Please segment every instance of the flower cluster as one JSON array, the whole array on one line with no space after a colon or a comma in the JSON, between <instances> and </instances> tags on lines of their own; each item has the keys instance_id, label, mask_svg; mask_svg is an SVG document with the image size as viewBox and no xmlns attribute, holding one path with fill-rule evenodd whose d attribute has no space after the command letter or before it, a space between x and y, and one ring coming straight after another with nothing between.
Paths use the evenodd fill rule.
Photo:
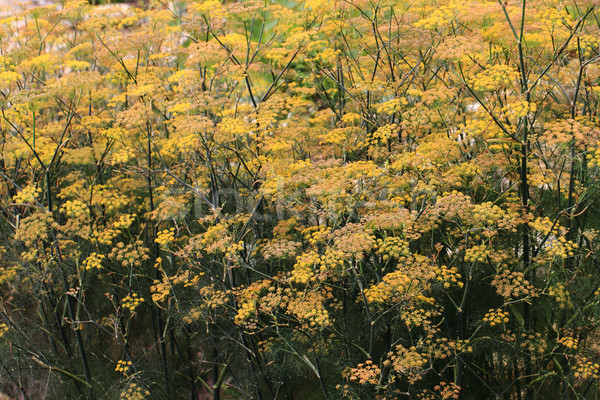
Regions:
<instances>
[{"instance_id":1,"label":"flower cluster","mask_svg":"<svg viewBox=\"0 0 600 400\"><path fill-rule=\"evenodd\" d=\"M297 257L296 263L291 273L291 281L300 284L306 284L329 273L337 273L342 269L344 262L344 254L336 250L327 249L324 255L320 255L314 251L310 251Z\"/></svg>"},{"instance_id":2,"label":"flower cluster","mask_svg":"<svg viewBox=\"0 0 600 400\"><path fill-rule=\"evenodd\" d=\"M370 230L359 224L350 224L345 227L337 231L334 240L336 250L349 257L354 257L358 259L362 259L367 251L368 252L376 246L376 239Z\"/></svg>"},{"instance_id":3,"label":"flower cluster","mask_svg":"<svg viewBox=\"0 0 600 400\"><path fill-rule=\"evenodd\" d=\"M537 291L530 283L522 272L515 272L504 269L494 277L491 283L496 288L496 292L501 296L505 298L518 298L530 296L536 296L538 295Z\"/></svg>"},{"instance_id":4,"label":"flower cluster","mask_svg":"<svg viewBox=\"0 0 600 400\"><path fill-rule=\"evenodd\" d=\"M584 379L590 378L598 379L600 370L600 364L591 362L593 361L588 361L584 359L578 362L575 368L574 376L577 378Z\"/></svg>"},{"instance_id":5,"label":"flower cluster","mask_svg":"<svg viewBox=\"0 0 600 400\"><path fill-rule=\"evenodd\" d=\"M380 368L376 365L370 360L368 360L364 363L358 364L356 368L351 368L348 380L356 382L362 385L367 384L371 384L375 385L379 383L380 376L381 372Z\"/></svg>"},{"instance_id":6,"label":"flower cluster","mask_svg":"<svg viewBox=\"0 0 600 400\"><path fill-rule=\"evenodd\" d=\"M38 241L42 241L47 239L51 228L57 226L51 213L46 212L44 213L37 213L21 220L20 224L14 236L16 240L23 241L27 246L31 246Z\"/></svg>"},{"instance_id":7,"label":"flower cluster","mask_svg":"<svg viewBox=\"0 0 600 400\"><path fill-rule=\"evenodd\" d=\"M520 343L523 348L527 350L530 354L535 355L539 355L544 354L547 348L547 344L546 341L539 332L528 334L523 332L520 337Z\"/></svg>"},{"instance_id":8,"label":"flower cluster","mask_svg":"<svg viewBox=\"0 0 600 400\"><path fill-rule=\"evenodd\" d=\"M119 360L115 368L115 371L120 372L126 375L129 371L132 366L132 362L129 360Z\"/></svg>"},{"instance_id":9,"label":"flower cluster","mask_svg":"<svg viewBox=\"0 0 600 400\"><path fill-rule=\"evenodd\" d=\"M17 195L13 196L13 201L17 204L29 204L33 205L39 197L40 193L41 193L41 189L36 187L32 185L29 185L19 192Z\"/></svg>"},{"instance_id":10,"label":"flower cluster","mask_svg":"<svg viewBox=\"0 0 600 400\"><path fill-rule=\"evenodd\" d=\"M453 382L441 382L440 384L435 386L434 389L440 393L441 399L446 400L451 400L458 399L461 391L461 387L457 385Z\"/></svg>"},{"instance_id":11,"label":"flower cluster","mask_svg":"<svg viewBox=\"0 0 600 400\"><path fill-rule=\"evenodd\" d=\"M149 390L142 387L134 382L130 382L126 389L121 392L120 397L121 400L142 400L150 396Z\"/></svg>"},{"instance_id":12,"label":"flower cluster","mask_svg":"<svg viewBox=\"0 0 600 400\"><path fill-rule=\"evenodd\" d=\"M314 271L316 266L320 264L321 260L320 256L314 252L310 252L299 256L291 274L291 281L301 284L306 284L314 278Z\"/></svg>"},{"instance_id":13,"label":"flower cluster","mask_svg":"<svg viewBox=\"0 0 600 400\"><path fill-rule=\"evenodd\" d=\"M591 167L596 167L600 166L600 147L595 147L597 148L593 148L589 149L589 153L586 155L586 159L588 160L590 168Z\"/></svg>"},{"instance_id":14,"label":"flower cluster","mask_svg":"<svg viewBox=\"0 0 600 400\"><path fill-rule=\"evenodd\" d=\"M456 2L452 1L446 5L434 8L433 10L429 10L428 16L415 22L415 26L421 28L431 30L442 28L449 24L453 20L454 16L464 10L466 6L464 2Z\"/></svg>"},{"instance_id":15,"label":"flower cluster","mask_svg":"<svg viewBox=\"0 0 600 400\"><path fill-rule=\"evenodd\" d=\"M287 306L287 310L291 313L297 316L300 320L305 321L308 328L321 328L331 325L331 321L328 310L325 307L323 301L323 297L321 293L310 292L310 293L299 295L292 299Z\"/></svg>"},{"instance_id":16,"label":"flower cluster","mask_svg":"<svg viewBox=\"0 0 600 400\"><path fill-rule=\"evenodd\" d=\"M571 303L570 295L565 284L560 282L552 286L548 287L548 295L554 298L558 304L560 308L564 308L568 307Z\"/></svg>"},{"instance_id":17,"label":"flower cluster","mask_svg":"<svg viewBox=\"0 0 600 400\"><path fill-rule=\"evenodd\" d=\"M2 338L9 330L9 329L8 325L4 323L0 323L0 338Z\"/></svg>"},{"instance_id":18,"label":"flower cluster","mask_svg":"<svg viewBox=\"0 0 600 400\"><path fill-rule=\"evenodd\" d=\"M389 100L380 104L377 110L377 114L384 114L391 115L400 111L403 106L408 105L408 101L405 97L395 98L396 99Z\"/></svg>"},{"instance_id":19,"label":"flower cluster","mask_svg":"<svg viewBox=\"0 0 600 400\"><path fill-rule=\"evenodd\" d=\"M87 205L82 202L78 200L67 200L63 205L60 210L63 213L68 217L73 218L77 218L88 215L89 211Z\"/></svg>"},{"instance_id":20,"label":"flower cluster","mask_svg":"<svg viewBox=\"0 0 600 400\"><path fill-rule=\"evenodd\" d=\"M498 64L489 66L482 71L476 74L471 78L469 78L469 82L476 91L491 91L496 90L510 86L517 80L519 79L520 75L516 69L507 65Z\"/></svg>"},{"instance_id":21,"label":"flower cluster","mask_svg":"<svg viewBox=\"0 0 600 400\"><path fill-rule=\"evenodd\" d=\"M125 267L140 267L142 263L150 259L147 248L143 246L143 242L138 240L138 241L126 245L122 242L120 242L110 251L109 257L121 263Z\"/></svg>"},{"instance_id":22,"label":"flower cluster","mask_svg":"<svg viewBox=\"0 0 600 400\"><path fill-rule=\"evenodd\" d=\"M464 257L465 261L474 262L479 262L483 263L487 262L488 258L492 254L492 250L488 246L484 245L475 245L467 249L466 249Z\"/></svg>"},{"instance_id":23,"label":"flower cluster","mask_svg":"<svg viewBox=\"0 0 600 400\"><path fill-rule=\"evenodd\" d=\"M258 312L257 307L260 296L270 286L270 282L267 280L261 280L253 283L247 287L237 291L236 298L238 305L237 315L236 315L234 320L236 324L241 325L252 319L252 317L256 316Z\"/></svg>"},{"instance_id":24,"label":"flower cluster","mask_svg":"<svg viewBox=\"0 0 600 400\"><path fill-rule=\"evenodd\" d=\"M490 324L488 325L492 326L503 324L509 322L509 313L500 309L490 309L485 315L482 321Z\"/></svg>"},{"instance_id":25,"label":"flower cluster","mask_svg":"<svg viewBox=\"0 0 600 400\"><path fill-rule=\"evenodd\" d=\"M377 254L381 254L383 261L387 261L391 259L398 259L401 257L410 253L408 241L400 237L389 236L382 239L377 239Z\"/></svg>"},{"instance_id":26,"label":"flower cluster","mask_svg":"<svg viewBox=\"0 0 600 400\"><path fill-rule=\"evenodd\" d=\"M164 301L168 296L175 285L182 285L185 287L191 287L197 284L199 280L204 273L203 272L197 273L193 273L188 270L184 270L172 276L163 275L162 280L154 280L150 290L152 294L152 300L157 303Z\"/></svg>"},{"instance_id":27,"label":"flower cluster","mask_svg":"<svg viewBox=\"0 0 600 400\"><path fill-rule=\"evenodd\" d=\"M342 120L345 124L349 125L352 125L360 121L361 121L362 117L358 114L356 113L350 112L345 114L342 116Z\"/></svg>"},{"instance_id":28,"label":"flower cluster","mask_svg":"<svg viewBox=\"0 0 600 400\"><path fill-rule=\"evenodd\" d=\"M243 324L246 321L250 319L257 314L256 305L256 301L244 301L240 303L238 308L237 313L235 317L235 323L239 325Z\"/></svg>"},{"instance_id":29,"label":"flower cluster","mask_svg":"<svg viewBox=\"0 0 600 400\"><path fill-rule=\"evenodd\" d=\"M396 373L406 376L412 384L421 378L421 373L428 361L426 357L418 351L416 347L414 346L407 348L401 345L397 345L394 351L388 353L387 358L384 362L383 365L387 367L391 367Z\"/></svg>"},{"instance_id":30,"label":"flower cluster","mask_svg":"<svg viewBox=\"0 0 600 400\"><path fill-rule=\"evenodd\" d=\"M331 228L322 225L320 226L316 226L305 228L301 232L305 239L311 246L315 246L319 244L324 244L328 239L331 232Z\"/></svg>"},{"instance_id":31,"label":"flower cluster","mask_svg":"<svg viewBox=\"0 0 600 400\"><path fill-rule=\"evenodd\" d=\"M264 244L260 249L263 256L265 260L291 258L295 256L301 246L300 242L284 239L274 239Z\"/></svg>"},{"instance_id":32,"label":"flower cluster","mask_svg":"<svg viewBox=\"0 0 600 400\"><path fill-rule=\"evenodd\" d=\"M137 293L131 293L126 296L122 299L122 303L123 307L133 312L140 304L144 302L144 299L140 297Z\"/></svg>"},{"instance_id":33,"label":"flower cluster","mask_svg":"<svg viewBox=\"0 0 600 400\"><path fill-rule=\"evenodd\" d=\"M565 259L566 258L574 255L574 251L578 248L578 244L573 242L572 240L568 240L564 236L560 236L548 241L547 248L547 252L548 256L553 257Z\"/></svg>"},{"instance_id":34,"label":"flower cluster","mask_svg":"<svg viewBox=\"0 0 600 400\"><path fill-rule=\"evenodd\" d=\"M160 246L165 247L171 243L175 240L175 228L168 228L170 229L159 231L155 240Z\"/></svg>"},{"instance_id":35,"label":"flower cluster","mask_svg":"<svg viewBox=\"0 0 600 400\"><path fill-rule=\"evenodd\" d=\"M410 290L411 286L411 278L402 272L398 271L385 275L382 282L372 286L365 291L365 296L368 302L373 303L382 303L392 299L393 295L403 294Z\"/></svg>"},{"instance_id":36,"label":"flower cluster","mask_svg":"<svg viewBox=\"0 0 600 400\"><path fill-rule=\"evenodd\" d=\"M98 270L102 268L102 260L106 259L105 258L105 255L93 252L85 259L83 263L83 267L87 270Z\"/></svg>"},{"instance_id":37,"label":"flower cluster","mask_svg":"<svg viewBox=\"0 0 600 400\"><path fill-rule=\"evenodd\" d=\"M454 347L456 352L459 353L463 352L470 353L473 351L473 347L471 343L468 339L466 340L462 340L458 339L454 345Z\"/></svg>"},{"instance_id":38,"label":"flower cluster","mask_svg":"<svg viewBox=\"0 0 600 400\"><path fill-rule=\"evenodd\" d=\"M411 305L405 308L405 310L401 312L400 317L405 324L410 331L413 327L423 327L428 328L433 318L440 315L440 312L434 308L434 309L425 308L420 304L416 306Z\"/></svg>"},{"instance_id":39,"label":"flower cluster","mask_svg":"<svg viewBox=\"0 0 600 400\"><path fill-rule=\"evenodd\" d=\"M568 349L576 350L578 347L579 342L578 339L571 336L565 336L561 338L556 342L564 346Z\"/></svg>"},{"instance_id":40,"label":"flower cluster","mask_svg":"<svg viewBox=\"0 0 600 400\"><path fill-rule=\"evenodd\" d=\"M508 104L501 109L505 116L511 120L514 121L527 116L531 113L535 113L537 110L536 104L525 101L521 101Z\"/></svg>"},{"instance_id":41,"label":"flower cluster","mask_svg":"<svg viewBox=\"0 0 600 400\"><path fill-rule=\"evenodd\" d=\"M455 267L448 267L444 265L443 266L434 268L434 272L436 276L436 281L441 282L445 289L449 289L451 286L455 285L460 288L462 288L464 284L460 281L462 278L461 274L458 273L458 269Z\"/></svg>"},{"instance_id":42,"label":"flower cluster","mask_svg":"<svg viewBox=\"0 0 600 400\"><path fill-rule=\"evenodd\" d=\"M381 143L385 143L389 140L395 135L397 135L399 128L397 124L387 124L380 127L373 133L372 140L372 144Z\"/></svg>"}]
</instances>

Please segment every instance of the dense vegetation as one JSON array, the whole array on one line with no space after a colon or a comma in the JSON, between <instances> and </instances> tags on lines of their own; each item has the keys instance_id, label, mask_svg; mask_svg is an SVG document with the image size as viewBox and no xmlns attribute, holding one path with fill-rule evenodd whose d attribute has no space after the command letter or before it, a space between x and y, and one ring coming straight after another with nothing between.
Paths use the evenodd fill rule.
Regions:
<instances>
[{"instance_id":1,"label":"dense vegetation","mask_svg":"<svg viewBox=\"0 0 600 400\"><path fill-rule=\"evenodd\" d=\"M0 391L19 399L121 398L126 399L598 399L600 318L599 209L600 135L600 14L597 1L361 0L253 1L147 1L131 7L120 5L91 6L86 0L28 9L0 21Z\"/></svg>"}]
</instances>

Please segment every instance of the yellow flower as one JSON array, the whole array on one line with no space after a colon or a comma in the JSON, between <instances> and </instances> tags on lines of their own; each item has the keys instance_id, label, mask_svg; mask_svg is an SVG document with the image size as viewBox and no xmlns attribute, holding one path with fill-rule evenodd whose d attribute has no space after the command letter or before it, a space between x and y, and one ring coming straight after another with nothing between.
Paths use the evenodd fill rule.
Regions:
<instances>
[{"instance_id":1,"label":"yellow flower","mask_svg":"<svg viewBox=\"0 0 600 400\"><path fill-rule=\"evenodd\" d=\"M482 322L487 322L490 326L494 327L494 326L509 322L509 313L500 309L490 309L485 315Z\"/></svg>"},{"instance_id":2,"label":"yellow flower","mask_svg":"<svg viewBox=\"0 0 600 400\"><path fill-rule=\"evenodd\" d=\"M115 370L115 371L120 372L121 372L126 375L131 367L132 366L132 362L128 360L119 360L117 363Z\"/></svg>"}]
</instances>

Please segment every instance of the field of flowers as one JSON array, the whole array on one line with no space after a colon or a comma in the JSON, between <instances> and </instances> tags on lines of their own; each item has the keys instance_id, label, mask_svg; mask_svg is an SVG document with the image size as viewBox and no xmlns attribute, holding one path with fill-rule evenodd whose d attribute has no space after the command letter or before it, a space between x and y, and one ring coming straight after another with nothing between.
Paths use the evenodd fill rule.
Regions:
<instances>
[{"instance_id":1,"label":"field of flowers","mask_svg":"<svg viewBox=\"0 0 600 400\"><path fill-rule=\"evenodd\" d=\"M90 5L87 0L63 0L6 8L0 19L0 391L13 399L489 399L597 399L600 368L600 203L600 12L598 2L587 0L329 0L189 0Z\"/></svg>"}]
</instances>

